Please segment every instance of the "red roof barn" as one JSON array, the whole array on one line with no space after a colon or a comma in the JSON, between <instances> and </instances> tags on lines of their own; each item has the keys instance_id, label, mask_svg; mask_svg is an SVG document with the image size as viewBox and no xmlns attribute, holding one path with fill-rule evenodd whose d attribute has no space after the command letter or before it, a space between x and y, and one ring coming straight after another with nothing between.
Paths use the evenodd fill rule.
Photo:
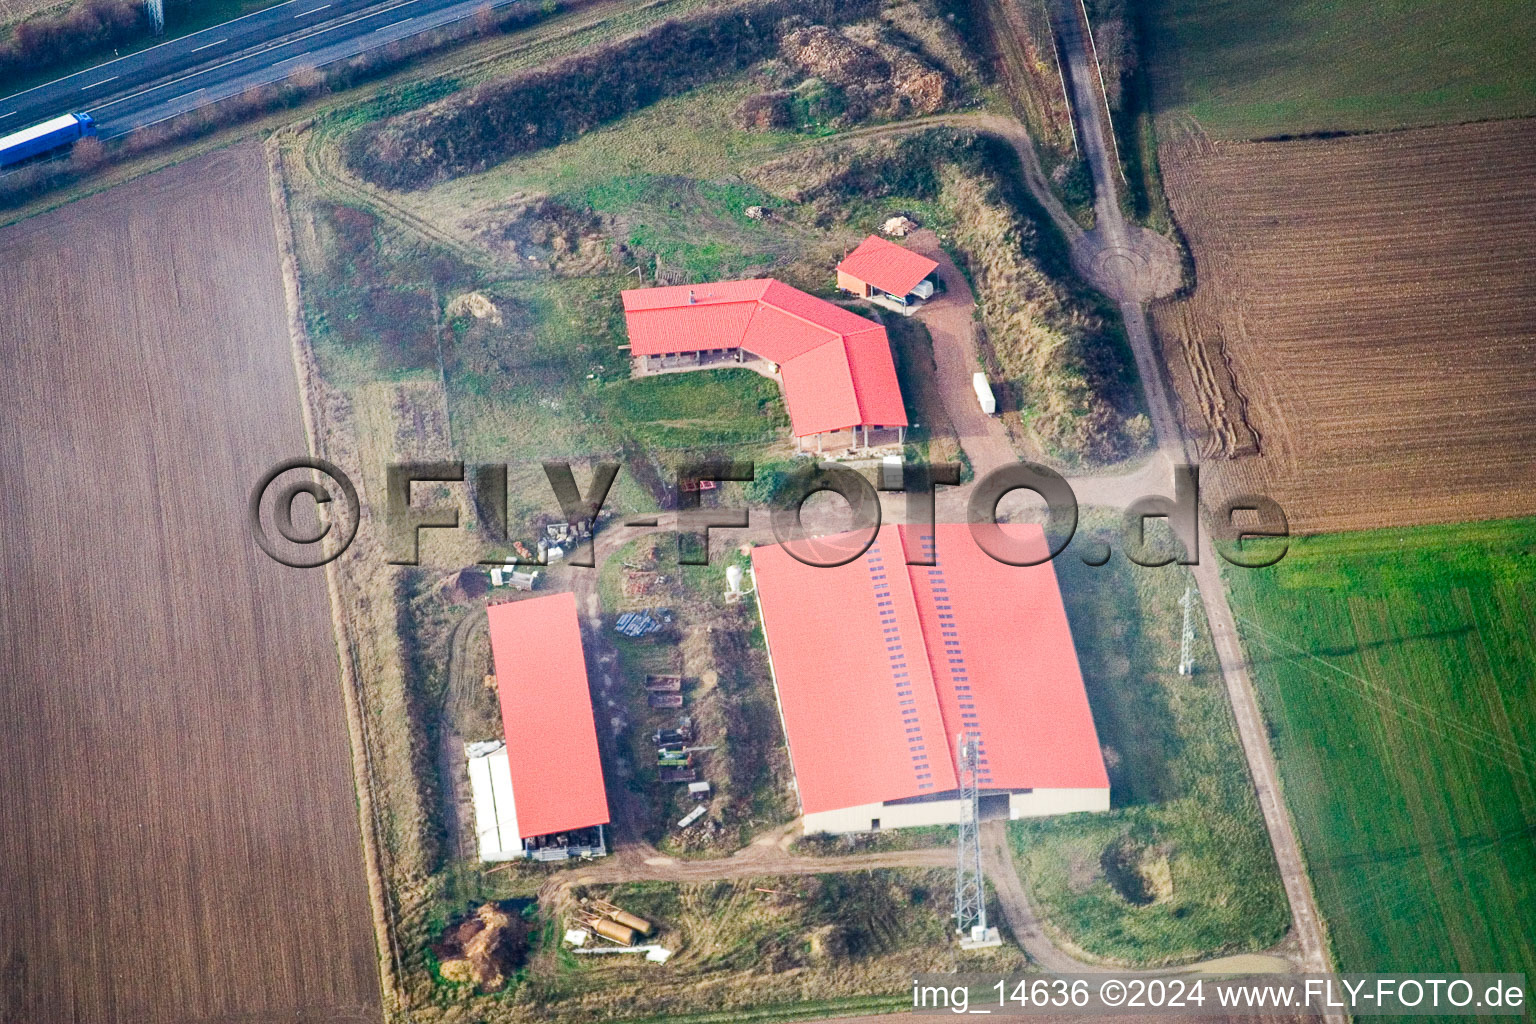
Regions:
<instances>
[{"instance_id":1,"label":"red roof barn","mask_svg":"<svg viewBox=\"0 0 1536 1024\"><path fill-rule=\"evenodd\" d=\"M932 277L939 266L937 262L877 235L870 235L837 266L837 284L840 289L861 297L874 300L908 315L934 292Z\"/></svg>"},{"instance_id":2,"label":"red roof barn","mask_svg":"<svg viewBox=\"0 0 1536 1024\"><path fill-rule=\"evenodd\" d=\"M622 295L632 355L640 372L760 359L772 364L782 384L794 434L797 438L862 428L867 444L870 430L895 429L900 437L908 422L885 330L881 325L775 280L754 280L625 290Z\"/></svg>"},{"instance_id":3,"label":"red roof barn","mask_svg":"<svg viewBox=\"0 0 1536 1024\"><path fill-rule=\"evenodd\" d=\"M886 525L866 554L841 567L825 568L803 564L778 545L753 551L753 568L779 703L808 834L957 822L960 811L955 746L961 732L980 735L979 783L984 815L1018 817L1108 809L1109 784L1053 566L1016 567L994 561L978 547L964 523L925 528ZM937 538L936 566L907 565L908 556ZM1038 525L1005 527L1026 532L1044 555L1046 541Z\"/></svg>"},{"instance_id":4,"label":"red roof barn","mask_svg":"<svg viewBox=\"0 0 1536 1024\"><path fill-rule=\"evenodd\" d=\"M505 736L511 800L499 813L512 816L502 827L524 841L526 853L537 856L541 848L565 850L569 836L554 846L540 839L592 829L610 822L589 688L574 595L563 593L489 606L486 612Z\"/></svg>"}]
</instances>

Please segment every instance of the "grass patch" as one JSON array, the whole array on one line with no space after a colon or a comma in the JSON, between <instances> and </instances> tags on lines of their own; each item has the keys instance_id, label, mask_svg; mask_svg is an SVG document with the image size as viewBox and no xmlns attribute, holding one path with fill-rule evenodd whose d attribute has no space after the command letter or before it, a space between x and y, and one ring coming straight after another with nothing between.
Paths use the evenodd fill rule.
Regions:
<instances>
[{"instance_id":1,"label":"grass patch","mask_svg":"<svg viewBox=\"0 0 1536 1024\"><path fill-rule=\"evenodd\" d=\"M1214 4L1197 0L1155 0L1147 12L1158 112L1192 117L1211 135L1229 140L1314 132L1370 130L1536 114L1536 66L1528 57L1536 46L1536 8L1517 0L1459 4L1428 0L1341 4L1325 0L1280 4L1251 0Z\"/></svg>"},{"instance_id":2,"label":"grass patch","mask_svg":"<svg viewBox=\"0 0 1536 1024\"><path fill-rule=\"evenodd\" d=\"M599 392L600 414L631 424L628 436L641 445L672 449L768 442L778 437L789 424L777 383L747 369L717 369L648 377L611 383Z\"/></svg>"},{"instance_id":3,"label":"grass patch","mask_svg":"<svg viewBox=\"0 0 1536 1024\"><path fill-rule=\"evenodd\" d=\"M462 176L431 187L425 194L446 206L475 207L518 191L583 197L599 211L619 211L640 197L647 178L654 176L727 177L743 165L758 162L804 139L792 132L745 132L733 126L729 113L755 88L750 76L737 76L671 97L555 147L519 155L481 173Z\"/></svg>"},{"instance_id":4,"label":"grass patch","mask_svg":"<svg viewBox=\"0 0 1536 1024\"><path fill-rule=\"evenodd\" d=\"M1530 627L1536 603L1536 519L1386 531L1293 539L1288 555L1273 569L1230 572L1234 606L1255 672L1290 805L1340 965L1344 971L1486 970L1536 973L1536 943L1529 925L1536 900L1536 721L1536 643Z\"/></svg>"},{"instance_id":5,"label":"grass patch","mask_svg":"<svg viewBox=\"0 0 1536 1024\"><path fill-rule=\"evenodd\" d=\"M1107 523L1090 519L1078 542L1055 562L1111 780L1111 812L1011 823L1010 836L1022 876L1051 926L1072 944L1097 957L1134 964L1180 963L1211 954L1264 949L1282 939L1289 919L1286 901L1231 717L1225 689L1205 630L1199 630L1194 676L1177 674L1182 613L1178 603L1190 578L1176 566L1143 569L1117 554L1103 567L1086 566L1074 553L1082 542L1120 542Z\"/></svg>"}]
</instances>

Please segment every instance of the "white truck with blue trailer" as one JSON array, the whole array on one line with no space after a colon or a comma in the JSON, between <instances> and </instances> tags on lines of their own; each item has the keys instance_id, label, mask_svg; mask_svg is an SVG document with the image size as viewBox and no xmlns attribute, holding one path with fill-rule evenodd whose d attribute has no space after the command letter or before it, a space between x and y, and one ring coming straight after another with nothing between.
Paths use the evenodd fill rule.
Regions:
<instances>
[{"instance_id":1,"label":"white truck with blue trailer","mask_svg":"<svg viewBox=\"0 0 1536 1024\"><path fill-rule=\"evenodd\" d=\"M96 135L94 119L86 113L70 113L13 133L0 138L0 168L11 166L73 143L83 137Z\"/></svg>"}]
</instances>

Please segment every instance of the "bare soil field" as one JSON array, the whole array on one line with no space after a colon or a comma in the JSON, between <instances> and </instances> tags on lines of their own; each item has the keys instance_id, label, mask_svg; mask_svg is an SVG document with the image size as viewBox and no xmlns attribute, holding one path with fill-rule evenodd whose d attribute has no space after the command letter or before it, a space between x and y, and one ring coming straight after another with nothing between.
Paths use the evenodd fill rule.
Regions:
<instances>
[{"instance_id":1,"label":"bare soil field","mask_svg":"<svg viewBox=\"0 0 1536 1024\"><path fill-rule=\"evenodd\" d=\"M264 160L255 146L212 154L0 231L0 476L7 480L0 533L0 865L0 1022L358 1022L381 1020L380 990L337 660L323 575L280 567L255 548L244 520L247 493L268 466L306 451Z\"/></svg>"},{"instance_id":2,"label":"bare soil field","mask_svg":"<svg viewBox=\"0 0 1536 1024\"><path fill-rule=\"evenodd\" d=\"M1285 507L1294 531L1305 533L1536 514L1536 256L1528 242L1536 220L1536 121L1518 120L1323 140L1227 144L1187 138L1164 146L1162 160L1172 207L1194 255L1198 284L1191 296L1155 305L1153 315L1187 422L1206 455L1204 483L1216 494L1267 493Z\"/></svg>"}]
</instances>

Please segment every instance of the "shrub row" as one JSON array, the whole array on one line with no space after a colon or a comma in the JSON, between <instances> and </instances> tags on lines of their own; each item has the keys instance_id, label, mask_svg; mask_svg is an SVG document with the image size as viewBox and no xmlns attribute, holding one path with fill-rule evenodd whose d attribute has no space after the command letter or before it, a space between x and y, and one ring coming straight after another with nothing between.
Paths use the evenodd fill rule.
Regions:
<instances>
[{"instance_id":1,"label":"shrub row","mask_svg":"<svg viewBox=\"0 0 1536 1024\"><path fill-rule=\"evenodd\" d=\"M346 142L345 156L351 171L379 184L398 189L418 189L447 178L486 169L517 154L555 145L665 98L744 69L778 51L779 22L793 15L843 21L870 14L878 5L873 0L758 0L694 18L665 22L637 36L561 60L553 65L484 84L432 105L362 129Z\"/></svg>"},{"instance_id":2,"label":"shrub row","mask_svg":"<svg viewBox=\"0 0 1536 1024\"><path fill-rule=\"evenodd\" d=\"M185 143L261 115L297 105L326 92L342 92L389 73L425 54L488 32L515 32L565 5L547 3L539 7L518 6L498 11L483 9L474 16L320 69L300 68L281 81L253 88L105 143L92 137L76 143L67 156L38 160L0 175L0 210L16 208L48 192L74 184L109 161L120 161L173 145ZM385 93L370 102L385 109L413 106L457 86L451 78L411 84Z\"/></svg>"},{"instance_id":3,"label":"shrub row","mask_svg":"<svg viewBox=\"0 0 1536 1024\"><path fill-rule=\"evenodd\" d=\"M57 14L36 16L20 23L0 50L0 78L38 70L47 66L120 45L147 32L150 26L143 5L132 0L84 0Z\"/></svg>"}]
</instances>

